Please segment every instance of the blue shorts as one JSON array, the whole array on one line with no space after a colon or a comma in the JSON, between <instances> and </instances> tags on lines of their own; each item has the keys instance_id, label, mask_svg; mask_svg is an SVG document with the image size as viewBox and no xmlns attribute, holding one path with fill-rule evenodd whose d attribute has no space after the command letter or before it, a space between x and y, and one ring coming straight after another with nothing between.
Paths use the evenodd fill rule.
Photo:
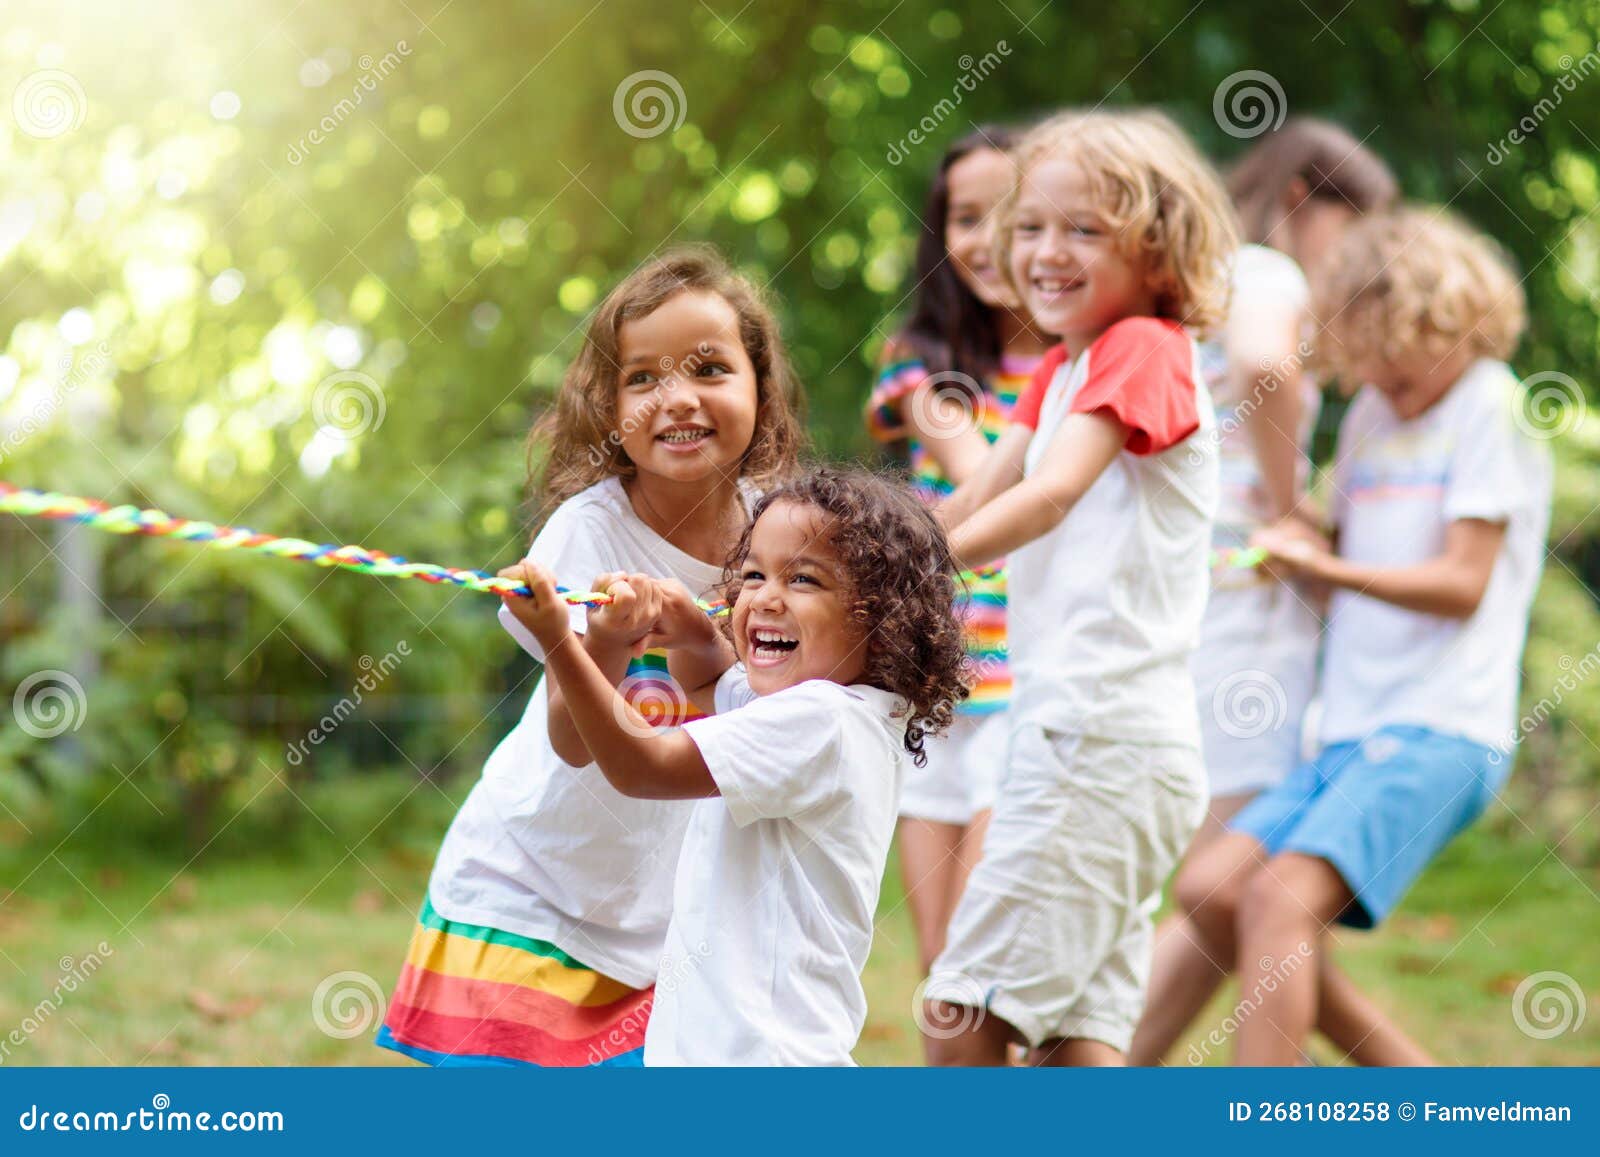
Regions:
<instances>
[{"instance_id":1,"label":"blue shorts","mask_svg":"<svg viewBox=\"0 0 1600 1157\"><path fill-rule=\"evenodd\" d=\"M1358 928L1374 928L1392 911L1409 887L1444 846L1483 812L1510 772L1510 761L1492 747L1418 726L1384 726L1363 741L1332 743L1289 775L1282 783L1261 793L1230 820L1229 828L1260 840L1270 854L1291 852L1323 858L1338 871L1356 899L1338 918L1339 923Z\"/></svg>"}]
</instances>

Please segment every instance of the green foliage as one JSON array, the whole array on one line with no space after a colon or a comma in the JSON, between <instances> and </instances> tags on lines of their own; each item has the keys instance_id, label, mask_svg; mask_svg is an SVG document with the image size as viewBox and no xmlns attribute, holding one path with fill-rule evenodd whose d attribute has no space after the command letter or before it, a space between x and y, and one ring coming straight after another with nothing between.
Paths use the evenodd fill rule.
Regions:
<instances>
[{"instance_id":1,"label":"green foliage","mask_svg":"<svg viewBox=\"0 0 1600 1157\"><path fill-rule=\"evenodd\" d=\"M1527 272L1533 327L1518 368L1595 377L1600 188L1591 126L1600 121L1600 81L1579 73L1595 46L1596 10L1577 0L1527 6L1405 0L1355 5L1326 26L1306 5L1152 3L1114 10L1044 3L907 5L881 0L773 5L507 0L478 4L155 3L13 6L0 50L8 87L44 68L68 73L81 90L81 124L52 138L0 121L0 434L31 418L38 431L3 446L6 479L324 541L355 542L430 561L491 567L517 556L536 513L521 504L524 434L553 391L596 296L643 257L672 241L711 240L773 289L808 393L818 450L840 457L867 453L859 413L877 343L905 308L923 184L943 145L984 120L1017 121L1068 103L1162 104L1222 161L1244 146L1213 119L1213 94L1233 72L1262 68L1284 88L1288 110L1340 117L1395 163L1413 196L1448 203L1507 243ZM197 838L268 776L299 784L376 762L470 772L522 705L529 669L492 622L494 600L143 541L99 540L93 618L57 612L63 568L50 527L0 524L0 691L41 670L98 666L80 728L56 739L0 731L0 825L94 768L170 796ZM1562 530L1529 656L1529 694L1543 693L1563 645L1599 637L1591 593L1596 475L1590 423L1562 443ZM1599 762L1583 737L1597 715L1591 689L1523 751L1544 802L1594 789ZM625 131L615 110L625 79L647 68L671 74L676 127L653 137ZM356 687L364 667L404 641L412 653L303 764L285 753ZM1520 145L1506 134L1537 114Z\"/></svg>"}]
</instances>

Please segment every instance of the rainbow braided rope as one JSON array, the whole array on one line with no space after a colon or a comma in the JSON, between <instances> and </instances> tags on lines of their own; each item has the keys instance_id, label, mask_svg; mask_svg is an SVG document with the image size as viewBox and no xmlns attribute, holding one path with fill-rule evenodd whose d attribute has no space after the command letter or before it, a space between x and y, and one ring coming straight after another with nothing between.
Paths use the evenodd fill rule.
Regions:
<instances>
[{"instance_id":1,"label":"rainbow braided rope","mask_svg":"<svg viewBox=\"0 0 1600 1157\"><path fill-rule=\"evenodd\" d=\"M1253 569L1261 566L1267 560L1268 552L1264 549L1257 546L1247 548L1231 548L1211 552L1211 569Z\"/></svg>"},{"instance_id":2,"label":"rainbow braided rope","mask_svg":"<svg viewBox=\"0 0 1600 1157\"><path fill-rule=\"evenodd\" d=\"M176 539L223 549L237 549L375 576L414 579L487 593L526 597L530 592L527 585L480 571L415 562L358 546L322 544L205 522L176 518L162 511L127 505L112 506L94 499L18 487L0 480L0 512L74 522L111 533ZM1244 570L1258 568L1267 556L1259 547L1213 552L1212 568ZM604 592L574 590L558 586L557 591L568 604L598 607L614 601ZM724 600L695 600L712 617L726 614L729 608ZM972 577L987 577L997 573L997 567L979 567Z\"/></svg>"},{"instance_id":3,"label":"rainbow braided rope","mask_svg":"<svg viewBox=\"0 0 1600 1157\"><path fill-rule=\"evenodd\" d=\"M527 597L531 592L525 584L479 571L415 562L358 546L321 544L205 522L176 518L161 511L128 505L112 506L92 499L16 487L0 480L0 512L74 522L112 533L177 539L221 549L242 550L375 576L414 579L488 593ZM557 590L568 604L597 607L614 601L604 592L576 591L557 586ZM728 608L723 600L696 602L710 616L725 614Z\"/></svg>"}]
</instances>

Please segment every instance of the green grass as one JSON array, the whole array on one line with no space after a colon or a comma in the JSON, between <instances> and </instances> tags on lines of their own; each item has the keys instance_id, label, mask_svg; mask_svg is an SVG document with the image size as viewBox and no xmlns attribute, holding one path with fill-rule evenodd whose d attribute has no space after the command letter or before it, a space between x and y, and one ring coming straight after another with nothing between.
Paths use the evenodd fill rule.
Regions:
<instances>
[{"instance_id":1,"label":"green grass","mask_svg":"<svg viewBox=\"0 0 1600 1157\"><path fill-rule=\"evenodd\" d=\"M313 994L325 979L341 971L366 974L386 996L396 976L437 841L454 802L429 786L384 777L306 800L332 830L311 824L295 855L271 858L247 852L263 835L241 819L194 863L158 854L121 855L105 829L89 824L64 840L39 832L0 857L0 878L23 882L0 907L0 1065L409 1064L370 1045L370 1031L345 1040L325 1033L312 1015ZM1570 868L1535 843L1481 828L1459 841L1419 884L1398 914L1377 934L1344 934L1339 954L1351 974L1444 1062L1464 1064L1600 1064L1600 873ZM921 1056L911 1005L919 979L912 932L896 869L891 865L866 982L871 1012L856 1055L863 1064L916 1064ZM1588 1013L1581 1027L1544 1041L1527 1036L1512 1021L1512 993L1524 976L1546 970L1565 972L1586 987ZM103 940L108 949L97 972L63 986ZM1224 991L1193 1039L1222 1018L1236 997Z\"/></svg>"}]
</instances>

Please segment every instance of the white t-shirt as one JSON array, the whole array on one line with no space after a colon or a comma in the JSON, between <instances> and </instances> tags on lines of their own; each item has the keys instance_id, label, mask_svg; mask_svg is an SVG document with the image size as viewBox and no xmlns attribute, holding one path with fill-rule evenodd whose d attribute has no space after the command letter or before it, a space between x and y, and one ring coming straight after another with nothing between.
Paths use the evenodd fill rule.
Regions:
<instances>
[{"instance_id":1,"label":"white t-shirt","mask_svg":"<svg viewBox=\"0 0 1600 1157\"><path fill-rule=\"evenodd\" d=\"M716 686L716 715L686 725L722 795L696 803L679 863L672 920L645 1042L645 1065L848 1065L868 1009L860 977L870 949L876 905L897 817L906 725L903 699L875 687L812 680L758 699L750 691L742 667L734 666Z\"/></svg>"},{"instance_id":2,"label":"white t-shirt","mask_svg":"<svg viewBox=\"0 0 1600 1157\"><path fill-rule=\"evenodd\" d=\"M671 888L679 848L693 808L688 802L632 799L617 792L596 766L574 767L560 760L547 738L547 686L541 677L518 724L495 749L444 839L428 888L433 907L449 920L485 925L552 943L589 967L633 987L646 987L655 979L671 909ZM721 570L676 548L638 519L618 479L610 478L569 499L555 511L535 539L528 555L570 587L585 588L601 573L626 569L678 580L698 595L709 594L720 580ZM636 706L679 703L687 714L687 698L671 684L658 654L633 662L621 689ZM544 657L533 637L501 607L501 621L536 658ZM586 608L571 607L573 631L586 629Z\"/></svg>"},{"instance_id":3,"label":"white t-shirt","mask_svg":"<svg viewBox=\"0 0 1600 1157\"><path fill-rule=\"evenodd\" d=\"M1226 338L1200 344L1200 369L1214 400L1215 434L1218 446L1220 487L1214 539L1217 547L1241 547L1267 519L1267 505L1259 463L1247 423L1261 405L1260 386L1253 385L1241 391L1230 368L1230 353L1257 363L1248 346L1251 327L1273 321L1276 332L1305 318L1311 293L1304 273L1290 256L1264 245L1245 245L1237 251L1231 271L1231 296ZM1302 451L1301 484L1309 467L1309 448L1321 402L1320 392L1302 365L1279 367L1280 381L1298 377L1303 402L1302 421L1296 437Z\"/></svg>"},{"instance_id":4,"label":"white t-shirt","mask_svg":"<svg viewBox=\"0 0 1600 1157\"><path fill-rule=\"evenodd\" d=\"M1197 369L1194 341L1174 322L1142 317L1119 321L1071 362L1059 351L1047 357L1041 375L1055 362L1023 468L1036 474L1062 421L1072 412L1110 411L1131 428L1129 443L1053 531L1009 555L1008 629L1014 685L1011 707L1013 726L1021 722L1113 741L1200 745L1194 687L1187 662L1199 632L1209 588L1208 558L1218 482L1211 399Z\"/></svg>"},{"instance_id":5,"label":"white t-shirt","mask_svg":"<svg viewBox=\"0 0 1600 1157\"><path fill-rule=\"evenodd\" d=\"M1349 590L1334 593L1325 648L1323 742L1358 739L1385 724L1413 724L1490 745L1505 742L1515 725L1520 666L1529 610L1544 562L1553 472L1547 448L1520 432L1513 416L1521 388L1507 364L1486 359L1475 362L1441 400L1414 420L1401 421L1383 395L1369 386L1358 393L1341 425L1334 468L1332 512L1339 531L1339 553L1354 562L1390 568L1418 564L1438 555L1449 523L1467 518L1506 523L1505 538L1483 598L1474 615L1462 620L1410 611Z\"/></svg>"}]
</instances>

